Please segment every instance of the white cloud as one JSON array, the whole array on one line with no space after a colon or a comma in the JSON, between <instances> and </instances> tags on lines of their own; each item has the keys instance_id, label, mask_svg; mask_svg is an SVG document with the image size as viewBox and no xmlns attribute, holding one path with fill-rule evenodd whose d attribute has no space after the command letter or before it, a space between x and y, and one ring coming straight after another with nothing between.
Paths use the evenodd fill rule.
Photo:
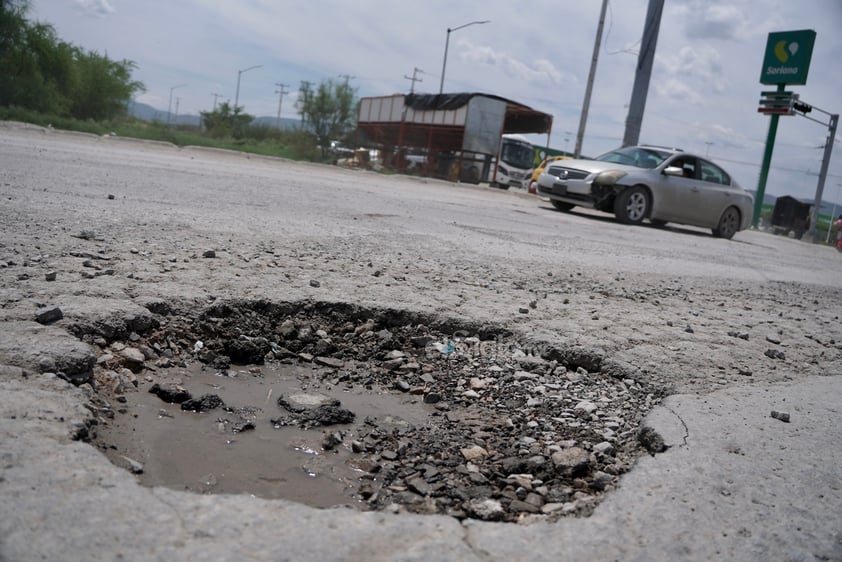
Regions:
<instances>
[{"instance_id":1,"label":"white cloud","mask_svg":"<svg viewBox=\"0 0 842 562\"><path fill-rule=\"evenodd\" d=\"M715 49L706 45L700 45L696 47L684 47L674 54L667 54L656 57L661 75L667 75L664 81L654 80L657 91L664 96L694 103L701 104L707 94L723 94L726 90L727 83L719 52Z\"/></svg>"},{"instance_id":2,"label":"white cloud","mask_svg":"<svg viewBox=\"0 0 842 562\"><path fill-rule=\"evenodd\" d=\"M104 17L115 12L109 0L76 0L76 3L81 10L87 14L96 17Z\"/></svg>"},{"instance_id":3,"label":"white cloud","mask_svg":"<svg viewBox=\"0 0 842 562\"><path fill-rule=\"evenodd\" d=\"M498 51L491 47L475 45L467 40L460 40L457 45L459 52L458 57L466 63L494 67L508 77L525 82L532 83L559 84L564 74L549 61L545 59L538 59L528 64L504 52Z\"/></svg>"},{"instance_id":4,"label":"white cloud","mask_svg":"<svg viewBox=\"0 0 842 562\"><path fill-rule=\"evenodd\" d=\"M707 0L696 0L683 4L679 4L676 9L678 19L684 22L685 31L688 38L695 39L714 39L739 40L743 37L742 28L747 19L742 10L733 0L726 3L718 3Z\"/></svg>"}]
</instances>

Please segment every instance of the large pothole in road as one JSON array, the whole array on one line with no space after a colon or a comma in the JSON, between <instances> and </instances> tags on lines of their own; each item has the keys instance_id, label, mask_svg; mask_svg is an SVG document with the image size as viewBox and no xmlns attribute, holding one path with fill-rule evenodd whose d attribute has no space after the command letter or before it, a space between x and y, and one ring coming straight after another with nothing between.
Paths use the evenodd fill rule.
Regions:
<instances>
[{"instance_id":1,"label":"large pothole in road","mask_svg":"<svg viewBox=\"0 0 842 562\"><path fill-rule=\"evenodd\" d=\"M112 461L135 472L142 484L205 493L238 493L291 500L318 507L349 505L358 509L447 514L459 518L508 521L588 514L645 450L639 439L639 422L663 394L597 351L562 348L522 341L503 328L442 321L403 311L366 309L338 304L239 302L213 305L201 313L165 316L157 329L124 342L109 342L86 335L103 349L96 373L99 391L93 406L99 418L96 443Z\"/></svg>"}]
</instances>

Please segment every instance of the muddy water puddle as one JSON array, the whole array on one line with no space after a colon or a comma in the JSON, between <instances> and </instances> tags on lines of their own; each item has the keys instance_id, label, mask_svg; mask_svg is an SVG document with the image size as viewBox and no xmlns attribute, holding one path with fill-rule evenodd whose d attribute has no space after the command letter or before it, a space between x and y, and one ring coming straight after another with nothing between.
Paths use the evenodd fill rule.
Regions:
<instances>
[{"instance_id":1,"label":"muddy water puddle","mask_svg":"<svg viewBox=\"0 0 842 562\"><path fill-rule=\"evenodd\" d=\"M312 364L278 364L236 368L220 373L198 364L187 369L172 369L156 374L156 383L186 390L195 398L210 394L219 395L225 406L201 412L183 411L181 404L167 402L149 391L152 383L141 383L139 391L126 394L125 414L117 414L113 421L99 430L99 442L107 444L105 452L115 464L131 468L131 460L143 466L138 480L146 486L161 486L200 493L249 494L265 498L282 498L317 507L351 505L364 510L367 505L357 496L361 478L373 478L352 451L352 444L371 424L420 427L430 423L434 407L422 403L419 396L394 393L374 385L349 384L330 379L330 371ZM280 397L296 397L304 402L313 397L338 400L341 408L354 413L354 422L302 429L277 402Z\"/></svg>"}]
</instances>

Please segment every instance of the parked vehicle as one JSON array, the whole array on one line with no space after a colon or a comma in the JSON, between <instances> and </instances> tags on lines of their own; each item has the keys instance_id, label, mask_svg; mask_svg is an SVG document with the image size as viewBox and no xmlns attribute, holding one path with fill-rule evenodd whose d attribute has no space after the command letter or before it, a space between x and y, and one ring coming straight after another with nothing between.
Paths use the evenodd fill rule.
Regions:
<instances>
[{"instance_id":1,"label":"parked vehicle","mask_svg":"<svg viewBox=\"0 0 842 562\"><path fill-rule=\"evenodd\" d=\"M580 206L614 214L619 222L637 225L647 218L653 225L662 226L670 222L710 228L715 236L728 239L750 225L753 211L753 196L743 189L721 168L707 159L684 152L679 149L650 146L632 146L617 149L602 155L593 160L567 160L550 164L538 179L538 195L548 199L558 210L565 211Z\"/></svg>"},{"instance_id":2,"label":"parked vehicle","mask_svg":"<svg viewBox=\"0 0 842 562\"><path fill-rule=\"evenodd\" d=\"M537 194L537 181L539 176L545 169L548 163L560 160L564 160L571 159L571 157L563 155L553 155L544 158L539 165L539 166L534 169L528 188L528 192L532 194Z\"/></svg>"},{"instance_id":3,"label":"parked vehicle","mask_svg":"<svg viewBox=\"0 0 842 562\"><path fill-rule=\"evenodd\" d=\"M490 186L505 189L509 187L527 188L533 171L535 147L524 136L513 134L503 134L500 140L497 156L489 159L486 155L478 154L474 155L463 153L461 180L476 183L483 181L488 182Z\"/></svg>"}]
</instances>

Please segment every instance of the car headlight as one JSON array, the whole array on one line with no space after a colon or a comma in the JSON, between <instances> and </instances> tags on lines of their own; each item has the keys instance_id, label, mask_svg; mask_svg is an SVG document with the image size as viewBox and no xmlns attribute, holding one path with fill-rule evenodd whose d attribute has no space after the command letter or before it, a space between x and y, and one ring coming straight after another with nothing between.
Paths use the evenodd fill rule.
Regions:
<instances>
[{"instance_id":1,"label":"car headlight","mask_svg":"<svg viewBox=\"0 0 842 562\"><path fill-rule=\"evenodd\" d=\"M594 181L594 183L607 186L613 185L627 174L625 172L617 170L609 170L603 172L598 175Z\"/></svg>"}]
</instances>

